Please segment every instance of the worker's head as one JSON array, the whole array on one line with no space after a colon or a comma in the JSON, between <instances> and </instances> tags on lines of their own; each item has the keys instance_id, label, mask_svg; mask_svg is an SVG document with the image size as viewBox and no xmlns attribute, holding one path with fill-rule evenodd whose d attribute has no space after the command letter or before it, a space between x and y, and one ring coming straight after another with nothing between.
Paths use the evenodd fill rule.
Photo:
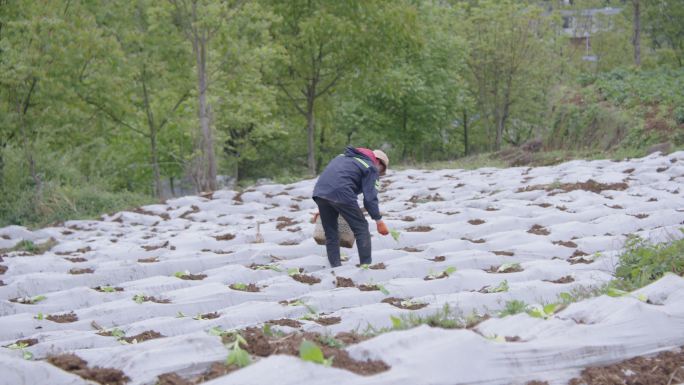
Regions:
<instances>
[{"instance_id":1,"label":"worker's head","mask_svg":"<svg viewBox=\"0 0 684 385\"><path fill-rule=\"evenodd\" d=\"M378 160L380 164L380 175L385 175L386 171L388 168L389 163L389 159L388 156L381 150L377 149L373 151L373 152L375 156Z\"/></svg>"}]
</instances>

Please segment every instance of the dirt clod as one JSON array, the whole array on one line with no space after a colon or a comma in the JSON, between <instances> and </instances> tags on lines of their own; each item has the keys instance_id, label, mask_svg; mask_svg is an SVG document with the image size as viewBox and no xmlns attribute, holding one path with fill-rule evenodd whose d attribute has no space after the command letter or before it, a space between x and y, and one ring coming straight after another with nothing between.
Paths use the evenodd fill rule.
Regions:
<instances>
[{"instance_id":1,"label":"dirt clod","mask_svg":"<svg viewBox=\"0 0 684 385\"><path fill-rule=\"evenodd\" d=\"M130 337L126 337L122 338L124 340L129 343L131 343L135 340L139 343L145 341L158 338L162 338L166 336L164 336L156 331L149 330Z\"/></svg>"},{"instance_id":2,"label":"dirt clod","mask_svg":"<svg viewBox=\"0 0 684 385\"><path fill-rule=\"evenodd\" d=\"M403 309L411 310L415 310L420 309L428 305L425 303L419 303L413 302L409 300L405 300L401 298L393 297L382 299L381 303L387 303L393 306Z\"/></svg>"},{"instance_id":3,"label":"dirt clod","mask_svg":"<svg viewBox=\"0 0 684 385\"><path fill-rule=\"evenodd\" d=\"M514 256L514 254L513 252L505 251L493 251L494 254L500 256Z\"/></svg>"},{"instance_id":4,"label":"dirt clod","mask_svg":"<svg viewBox=\"0 0 684 385\"><path fill-rule=\"evenodd\" d=\"M302 325L302 323L296 320L283 318L284 319L266 321L269 325L270 324L282 326L286 326L294 328L300 328Z\"/></svg>"},{"instance_id":5,"label":"dirt clod","mask_svg":"<svg viewBox=\"0 0 684 385\"><path fill-rule=\"evenodd\" d=\"M73 311L68 313L59 315L48 315L45 319L58 323L69 323L78 321L78 317Z\"/></svg>"},{"instance_id":6,"label":"dirt clod","mask_svg":"<svg viewBox=\"0 0 684 385\"><path fill-rule=\"evenodd\" d=\"M339 317L319 317L314 320L314 321L319 324L325 326L330 325L337 324L341 322L341 318Z\"/></svg>"},{"instance_id":7,"label":"dirt clod","mask_svg":"<svg viewBox=\"0 0 684 385\"><path fill-rule=\"evenodd\" d=\"M549 282L559 284L564 284L574 282L574 278L568 275L565 276L555 280L544 280L545 282Z\"/></svg>"},{"instance_id":8,"label":"dirt clod","mask_svg":"<svg viewBox=\"0 0 684 385\"><path fill-rule=\"evenodd\" d=\"M65 259L73 263L86 262L87 260L86 258L80 257L67 257Z\"/></svg>"},{"instance_id":9,"label":"dirt clod","mask_svg":"<svg viewBox=\"0 0 684 385\"><path fill-rule=\"evenodd\" d=\"M563 246L565 247L572 248L576 248L578 245L575 243L571 241L553 241L552 243L555 245Z\"/></svg>"},{"instance_id":10,"label":"dirt clod","mask_svg":"<svg viewBox=\"0 0 684 385\"><path fill-rule=\"evenodd\" d=\"M684 382L684 352L680 347L680 351L671 351L663 352L654 357L637 357L618 363L606 366L585 368L581 373L580 377L572 379L568 385L582 385L589 384L612 385L654 385L677 384Z\"/></svg>"},{"instance_id":11,"label":"dirt clod","mask_svg":"<svg viewBox=\"0 0 684 385\"><path fill-rule=\"evenodd\" d=\"M159 259L156 257L150 257L146 258L141 258L137 260L140 263L154 263L159 262Z\"/></svg>"},{"instance_id":12,"label":"dirt clod","mask_svg":"<svg viewBox=\"0 0 684 385\"><path fill-rule=\"evenodd\" d=\"M66 371L71 372L87 380L94 381L101 384L112 385L122 385L130 381L130 378L126 376L123 372L117 369L95 367L93 368L88 368L86 361L73 354L65 354L61 355L48 357L47 361L53 365L58 367Z\"/></svg>"},{"instance_id":13,"label":"dirt clod","mask_svg":"<svg viewBox=\"0 0 684 385\"><path fill-rule=\"evenodd\" d=\"M250 283L244 286L236 284L231 284L229 287L234 290L249 292L258 292L261 290L260 289L257 285L253 283Z\"/></svg>"},{"instance_id":14,"label":"dirt clod","mask_svg":"<svg viewBox=\"0 0 684 385\"><path fill-rule=\"evenodd\" d=\"M549 235L550 233L547 229L540 225L536 224L526 232L537 235Z\"/></svg>"},{"instance_id":15,"label":"dirt clod","mask_svg":"<svg viewBox=\"0 0 684 385\"><path fill-rule=\"evenodd\" d=\"M311 285L316 284L322 282L319 278L312 276L304 274L295 274L291 277L295 280L299 282L304 283Z\"/></svg>"},{"instance_id":16,"label":"dirt clod","mask_svg":"<svg viewBox=\"0 0 684 385\"><path fill-rule=\"evenodd\" d=\"M226 233L221 235L213 236L217 241L227 241L231 240L235 238L235 235L230 233Z\"/></svg>"},{"instance_id":17,"label":"dirt clod","mask_svg":"<svg viewBox=\"0 0 684 385\"><path fill-rule=\"evenodd\" d=\"M337 277L336 280L336 287L355 287L355 285L352 279L351 278Z\"/></svg>"},{"instance_id":18,"label":"dirt clod","mask_svg":"<svg viewBox=\"0 0 684 385\"><path fill-rule=\"evenodd\" d=\"M435 262L441 262L445 261L446 257L444 256L437 256L428 260Z\"/></svg>"},{"instance_id":19,"label":"dirt clod","mask_svg":"<svg viewBox=\"0 0 684 385\"><path fill-rule=\"evenodd\" d=\"M412 226L414 227L409 227L405 229L405 231L410 232L429 232L433 230L433 228L429 226Z\"/></svg>"},{"instance_id":20,"label":"dirt clod","mask_svg":"<svg viewBox=\"0 0 684 385\"><path fill-rule=\"evenodd\" d=\"M185 280L202 280L206 278L208 276L205 274L182 274L184 275L180 275L178 278Z\"/></svg>"},{"instance_id":21,"label":"dirt clod","mask_svg":"<svg viewBox=\"0 0 684 385\"><path fill-rule=\"evenodd\" d=\"M73 275L86 274L90 274L94 273L94 270L90 268L73 268L69 270L69 273Z\"/></svg>"},{"instance_id":22,"label":"dirt clod","mask_svg":"<svg viewBox=\"0 0 684 385\"><path fill-rule=\"evenodd\" d=\"M473 219L468 221L468 223L472 225L480 225L485 223L485 221L480 219Z\"/></svg>"}]
</instances>

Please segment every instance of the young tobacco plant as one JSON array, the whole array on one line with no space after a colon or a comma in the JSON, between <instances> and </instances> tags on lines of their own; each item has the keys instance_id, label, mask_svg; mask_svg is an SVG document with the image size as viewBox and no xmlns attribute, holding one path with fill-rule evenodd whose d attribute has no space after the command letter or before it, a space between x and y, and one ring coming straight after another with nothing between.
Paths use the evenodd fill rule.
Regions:
<instances>
[{"instance_id":1,"label":"young tobacco plant","mask_svg":"<svg viewBox=\"0 0 684 385\"><path fill-rule=\"evenodd\" d=\"M299 348L299 355L302 360L311 362L321 364L328 367L332 365L333 359L335 357L325 358L322 351L316 344L312 342L307 340L303 340Z\"/></svg>"},{"instance_id":2,"label":"young tobacco plant","mask_svg":"<svg viewBox=\"0 0 684 385\"><path fill-rule=\"evenodd\" d=\"M226 363L227 366L234 364L241 368L247 366L251 363L251 359L248 353L240 347L240 344L247 345L247 341L238 333L234 333L235 339L230 348L231 350L227 358Z\"/></svg>"},{"instance_id":3,"label":"young tobacco plant","mask_svg":"<svg viewBox=\"0 0 684 385\"><path fill-rule=\"evenodd\" d=\"M28 344L24 342L20 342L22 343L14 343L6 347L9 349L14 350L20 350L22 354L23 359L28 360L32 360L33 358L33 354L29 351L25 350L28 346Z\"/></svg>"}]
</instances>

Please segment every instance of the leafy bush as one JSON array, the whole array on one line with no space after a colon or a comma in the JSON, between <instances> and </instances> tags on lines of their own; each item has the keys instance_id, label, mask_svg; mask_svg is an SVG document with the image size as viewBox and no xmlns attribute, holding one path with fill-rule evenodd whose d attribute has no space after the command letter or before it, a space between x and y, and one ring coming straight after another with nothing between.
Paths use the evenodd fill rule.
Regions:
<instances>
[{"instance_id":1,"label":"leafy bush","mask_svg":"<svg viewBox=\"0 0 684 385\"><path fill-rule=\"evenodd\" d=\"M626 290L633 290L644 286L660 278L666 273L670 272L679 275L684 275L684 239L674 240L669 242L654 244L636 235L630 235L625 245L626 251L619 257L619 263L616 269L616 285ZM683 234L684 229L680 229Z\"/></svg>"}]
</instances>

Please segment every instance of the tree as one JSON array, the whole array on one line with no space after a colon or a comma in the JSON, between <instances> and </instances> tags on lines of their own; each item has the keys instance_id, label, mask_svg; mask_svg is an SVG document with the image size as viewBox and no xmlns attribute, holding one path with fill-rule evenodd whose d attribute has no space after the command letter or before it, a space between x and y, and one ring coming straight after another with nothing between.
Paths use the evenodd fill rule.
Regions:
<instances>
[{"instance_id":1,"label":"tree","mask_svg":"<svg viewBox=\"0 0 684 385\"><path fill-rule=\"evenodd\" d=\"M466 35L471 44L469 57L467 61L472 87L481 115L489 122L488 127L494 139L492 148L496 151L500 149L508 128L508 123L517 107L522 114L518 117L524 120L530 113L530 109L539 111L539 106L532 103L545 100L540 94L545 92L545 85L551 77L549 65L549 46L552 41L548 36L549 19L543 16L540 7L528 6L510 0L500 1L484 0L470 8L470 14L465 25ZM509 140L514 142L522 138L515 132L508 135Z\"/></svg>"},{"instance_id":2,"label":"tree","mask_svg":"<svg viewBox=\"0 0 684 385\"><path fill-rule=\"evenodd\" d=\"M208 96L212 82L211 75L213 71L209 68L212 50L210 44L219 31L227 25L238 13L244 2L240 0L223 1L197 0L168 0L173 7L172 12L173 22L185 36L187 41L191 44L195 62L199 127L200 134L196 141L199 152L199 158L194 170L194 174L198 188L203 191L212 191L217 189L217 167L214 149L214 142L211 124L212 113L210 101Z\"/></svg>"},{"instance_id":3,"label":"tree","mask_svg":"<svg viewBox=\"0 0 684 385\"><path fill-rule=\"evenodd\" d=\"M666 60L674 61L681 68L684 64L684 22L684 2L680 1L656 0L640 0L643 4L643 21L644 31L650 38L654 48L658 49Z\"/></svg>"},{"instance_id":4,"label":"tree","mask_svg":"<svg viewBox=\"0 0 684 385\"><path fill-rule=\"evenodd\" d=\"M276 40L287 52L286 61L280 65L282 69L274 81L286 99L306 121L307 165L310 175L316 174L315 146L316 108L320 99L328 95L349 78L360 75L371 61L381 60L386 49L387 42L395 38L393 34L402 35L400 24L404 15L404 6L403 2L391 3L357 0L334 1L320 0L295 0L285 2L273 0L268 2L282 21L273 25L272 32Z\"/></svg>"}]
</instances>

